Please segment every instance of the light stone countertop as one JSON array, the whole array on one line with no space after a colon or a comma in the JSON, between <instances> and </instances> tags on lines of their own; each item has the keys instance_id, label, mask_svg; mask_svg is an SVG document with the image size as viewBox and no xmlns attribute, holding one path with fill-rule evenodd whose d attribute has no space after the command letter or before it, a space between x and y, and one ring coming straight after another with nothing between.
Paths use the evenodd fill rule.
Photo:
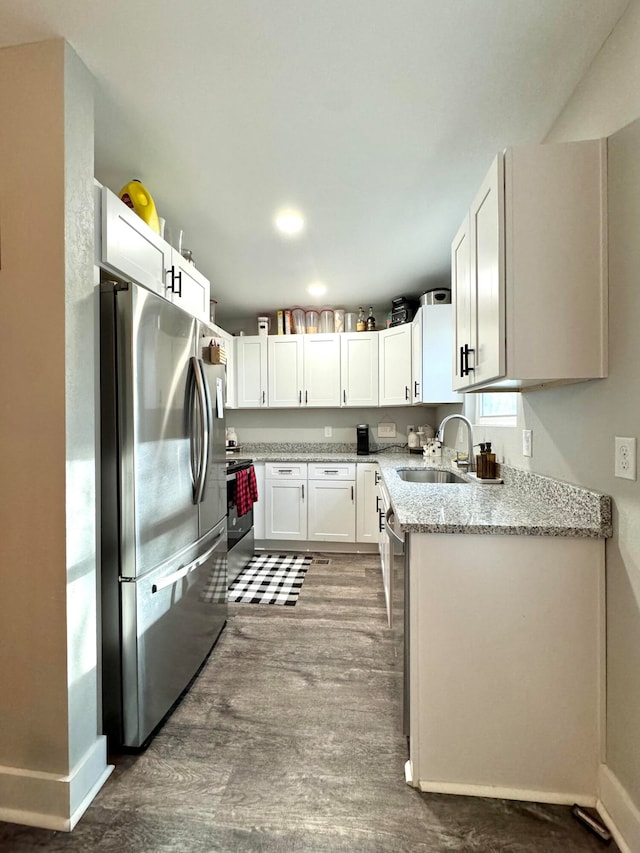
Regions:
<instances>
[{"instance_id":1,"label":"light stone countertop","mask_svg":"<svg viewBox=\"0 0 640 853\"><path fill-rule=\"evenodd\" d=\"M536 535L570 537L606 538L611 536L611 499L606 495L546 477L503 465L499 470L505 484L479 484L475 482L444 484L413 483L402 480L396 470L400 468L433 468L453 471L466 477L447 457L427 462L418 454L391 452L359 456L354 452L315 450L311 444L303 453L298 446L292 446L291 451L276 449L270 451L261 446L254 451L248 446L240 455L258 462L377 462L399 526L406 533L480 534L485 535Z\"/></svg>"}]
</instances>

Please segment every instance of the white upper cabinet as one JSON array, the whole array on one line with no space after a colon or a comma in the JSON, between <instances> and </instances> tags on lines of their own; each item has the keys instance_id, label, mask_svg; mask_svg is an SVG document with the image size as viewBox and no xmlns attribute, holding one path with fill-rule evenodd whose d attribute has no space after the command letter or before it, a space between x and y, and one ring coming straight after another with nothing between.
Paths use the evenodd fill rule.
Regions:
<instances>
[{"instance_id":1,"label":"white upper cabinet","mask_svg":"<svg viewBox=\"0 0 640 853\"><path fill-rule=\"evenodd\" d=\"M412 341L412 327L409 323L383 330L379 334L379 406L402 406L411 404L411 394L412 372L411 363Z\"/></svg>"},{"instance_id":2,"label":"white upper cabinet","mask_svg":"<svg viewBox=\"0 0 640 853\"><path fill-rule=\"evenodd\" d=\"M453 333L453 304L435 304L425 306L421 310L422 337L421 342L421 373L422 383L420 393L420 402L427 404L437 404L462 401L461 395L453 390L451 362L451 356Z\"/></svg>"},{"instance_id":3,"label":"white upper cabinet","mask_svg":"<svg viewBox=\"0 0 640 853\"><path fill-rule=\"evenodd\" d=\"M303 335L268 336L268 406L273 407L300 407L303 403L303 362L304 352Z\"/></svg>"},{"instance_id":4,"label":"white upper cabinet","mask_svg":"<svg viewBox=\"0 0 640 853\"><path fill-rule=\"evenodd\" d=\"M132 210L107 188L102 187L102 197L101 264L122 276L141 284L165 297L165 271L171 267L171 247Z\"/></svg>"},{"instance_id":5,"label":"white upper cabinet","mask_svg":"<svg viewBox=\"0 0 640 853\"><path fill-rule=\"evenodd\" d=\"M172 302L199 319L209 322L210 283L203 275L176 250L172 248L171 255L171 263L165 274L165 296Z\"/></svg>"},{"instance_id":6,"label":"white upper cabinet","mask_svg":"<svg viewBox=\"0 0 640 853\"><path fill-rule=\"evenodd\" d=\"M312 334L303 336L303 399L302 404L309 407L340 407L340 340L338 334Z\"/></svg>"},{"instance_id":7,"label":"white upper cabinet","mask_svg":"<svg viewBox=\"0 0 640 853\"><path fill-rule=\"evenodd\" d=\"M359 333L343 333L339 334L340 344L341 366L341 396L340 405L347 407L360 407L377 406L379 397L378 388L378 332L361 332Z\"/></svg>"},{"instance_id":8,"label":"white upper cabinet","mask_svg":"<svg viewBox=\"0 0 640 853\"><path fill-rule=\"evenodd\" d=\"M209 317L210 283L198 270L154 231L131 209L107 188L103 186L101 212L101 249L100 262L103 267L114 272L119 276L137 282L169 300L200 320L208 323Z\"/></svg>"},{"instance_id":9,"label":"white upper cabinet","mask_svg":"<svg viewBox=\"0 0 640 853\"><path fill-rule=\"evenodd\" d=\"M236 379L235 358L235 350L234 337L223 329L215 325L207 324L207 328L203 330L204 345L210 344L211 341L224 348L226 360L226 384L225 388L226 394L225 402L227 408L236 408Z\"/></svg>"},{"instance_id":10,"label":"white upper cabinet","mask_svg":"<svg viewBox=\"0 0 640 853\"><path fill-rule=\"evenodd\" d=\"M479 390L484 388L519 389L552 382L563 383L607 376L606 148L604 139L579 142L509 148L495 159L452 246L452 286L455 312L454 355L454 388Z\"/></svg>"},{"instance_id":11,"label":"white upper cabinet","mask_svg":"<svg viewBox=\"0 0 640 853\"><path fill-rule=\"evenodd\" d=\"M236 402L237 408L259 408L267 406L267 338L263 336L240 336L234 339L235 349Z\"/></svg>"}]
</instances>

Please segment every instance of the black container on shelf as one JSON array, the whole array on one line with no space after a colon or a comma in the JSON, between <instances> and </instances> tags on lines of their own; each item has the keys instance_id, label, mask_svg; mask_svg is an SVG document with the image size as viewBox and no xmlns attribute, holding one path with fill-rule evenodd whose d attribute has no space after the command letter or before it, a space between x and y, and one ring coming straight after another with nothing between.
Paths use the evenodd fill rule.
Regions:
<instances>
[{"instance_id":1,"label":"black container on shelf","mask_svg":"<svg viewBox=\"0 0 640 853\"><path fill-rule=\"evenodd\" d=\"M416 312L416 301L402 296L392 299L392 306L390 327L406 323L411 322Z\"/></svg>"}]
</instances>

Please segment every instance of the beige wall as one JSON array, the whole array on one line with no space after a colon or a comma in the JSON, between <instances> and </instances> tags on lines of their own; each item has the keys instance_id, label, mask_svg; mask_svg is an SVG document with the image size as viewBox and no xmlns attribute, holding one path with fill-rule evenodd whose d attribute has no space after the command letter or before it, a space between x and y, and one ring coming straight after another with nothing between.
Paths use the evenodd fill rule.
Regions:
<instances>
[{"instance_id":1,"label":"beige wall","mask_svg":"<svg viewBox=\"0 0 640 853\"><path fill-rule=\"evenodd\" d=\"M93 261L93 102L91 78L70 48L60 40L0 50L0 199L0 291L0 362L2 366L2 417L0 421L0 499L2 526L0 553L0 818L69 829L68 820L106 769L103 738L98 737L97 684L95 483L96 478Z\"/></svg>"},{"instance_id":2,"label":"beige wall","mask_svg":"<svg viewBox=\"0 0 640 853\"><path fill-rule=\"evenodd\" d=\"M517 429L476 429L477 439L491 438L499 457L512 464L609 493L614 501L614 538L607 543L607 705L606 762L630 796L636 808L640 808L640 483L613 478L614 436L637 436L640 432L640 361L637 344L640 314L640 122L620 129L640 116L640 1L634 0L549 133L548 142L612 135L609 142L609 254L610 367L609 378L522 395ZM533 457L525 460L521 451L523 428L533 429Z\"/></svg>"}]
</instances>

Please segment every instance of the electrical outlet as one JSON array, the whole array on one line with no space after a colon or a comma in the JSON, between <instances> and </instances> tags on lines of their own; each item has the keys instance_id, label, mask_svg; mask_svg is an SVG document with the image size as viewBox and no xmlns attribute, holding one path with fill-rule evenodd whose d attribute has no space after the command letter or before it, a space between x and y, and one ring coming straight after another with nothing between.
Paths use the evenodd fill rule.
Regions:
<instances>
[{"instance_id":1,"label":"electrical outlet","mask_svg":"<svg viewBox=\"0 0 640 853\"><path fill-rule=\"evenodd\" d=\"M632 480L636 480L636 437L619 437L615 436L615 458L614 473L616 477Z\"/></svg>"},{"instance_id":2,"label":"electrical outlet","mask_svg":"<svg viewBox=\"0 0 640 853\"><path fill-rule=\"evenodd\" d=\"M523 429L522 432L522 453L524 457L532 457L532 430Z\"/></svg>"},{"instance_id":3,"label":"electrical outlet","mask_svg":"<svg viewBox=\"0 0 640 853\"><path fill-rule=\"evenodd\" d=\"M378 438L392 438L396 437L396 423L379 423L378 426Z\"/></svg>"},{"instance_id":4,"label":"electrical outlet","mask_svg":"<svg viewBox=\"0 0 640 853\"><path fill-rule=\"evenodd\" d=\"M324 431L324 437L328 437L326 438L332 437L332 427L330 426L325 426Z\"/></svg>"}]
</instances>

